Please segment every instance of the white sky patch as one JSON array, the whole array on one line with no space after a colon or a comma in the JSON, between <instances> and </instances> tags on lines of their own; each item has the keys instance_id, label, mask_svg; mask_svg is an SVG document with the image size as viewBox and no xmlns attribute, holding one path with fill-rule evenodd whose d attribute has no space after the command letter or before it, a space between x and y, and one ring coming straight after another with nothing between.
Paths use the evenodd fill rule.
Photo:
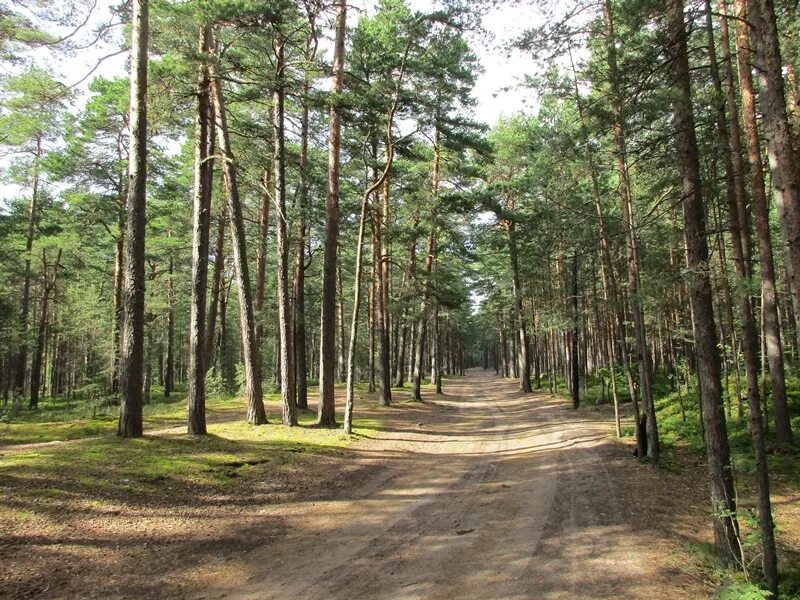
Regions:
<instances>
[{"instance_id":1,"label":"white sky patch","mask_svg":"<svg viewBox=\"0 0 800 600\"><path fill-rule=\"evenodd\" d=\"M471 34L469 41L483 68L477 79L473 95L477 102L472 117L492 126L502 117L519 112L535 112L539 106L536 92L523 85L525 75L534 72L534 63L530 56L517 50L507 51L503 48L521 33L539 22L536 12L531 7L503 5L492 9L484 16L483 25L493 39L488 41ZM127 51L105 58L118 50L123 27L115 26L108 42L103 41L65 56L51 52L47 47L21 52L22 56L32 62L49 68L59 80L68 85L74 85L79 93L72 110L81 110L88 98L88 87L93 78L100 76L110 78L126 75ZM110 0L99 0L90 16L86 27L71 40L87 43L93 36L92 32L97 26L111 21ZM356 8L348 16L349 24L354 26L359 14L373 14L375 5L371 0L354 0L352 5ZM4 183L0 187L0 210L8 200L26 192L17 186ZM411 10L432 11L437 4L430 0L408 0ZM0 74L7 76L20 71L20 66L0 62ZM51 32L58 36L69 32L70 28L57 28ZM7 159L0 158L0 170L7 166ZM324 39L322 51L326 51L329 41ZM326 88L327 80L320 84Z\"/></svg>"}]
</instances>

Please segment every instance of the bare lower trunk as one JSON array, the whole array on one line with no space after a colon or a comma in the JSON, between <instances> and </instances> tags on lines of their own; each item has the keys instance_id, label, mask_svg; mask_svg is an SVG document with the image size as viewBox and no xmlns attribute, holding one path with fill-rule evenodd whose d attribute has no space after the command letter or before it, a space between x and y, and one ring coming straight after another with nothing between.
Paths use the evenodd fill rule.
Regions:
<instances>
[{"instance_id":1,"label":"bare lower trunk","mask_svg":"<svg viewBox=\"0 0 800 600\"><path fill-rule=\"evenodd\" d=\"M50 294L55 288L62 252L60 248L53 269L52 280L48 275L48 268L45 250L42 254L43 262L43 269L41 291L42 296L40 301L39 314L36 337L31 367L30 396L30 408L35 409L38 405L42 377L43 359L46 343L46 333L49 314L49 304Z\"/></svg>"},{"instance_id":2,"label":"bare lower trunk","mask_svg":"<svg viewBox=\"0 0 800 600\"><path fill-rule=\"evenodd\" d=\"M676 86L678 93L674 101L674 116L676 132L677 154L683 178L684 229L686 242L687 266L692 274L689 285L694 331L695 348L697 353L711 493L712 507L715 517L715 542L718 555L728 564L740 564L741 558L738 548L738 529L731 463L720 380L720 368L709 276L704 267L708 261L708 251L698 153L692 110L687 44L682 0L668 0L666 4L670 43Z\"/></svg>"},{"instance_id":3,"label":"bare lower trunk","mask_svg":"<svg viewBox=\"0 0 800 600\"><path fill-rule=\"evenodd\" d=\"M213 276L207 321L205 343L204 371L208 371L214 362L217 314L220 307L220 300L222 292L222 275L224 264L225 218L226 210L223 206L218 217L217 237L215 247ZM212 122L213 120L213 107L212 109Z\"/></svg>"},{"instance_id":4,"label":"bare lower trunk","mask_svg":"<svg viewBox=\"0 0 800 600\"><path fill-rule=\"evenodd\" d=\"M339 222L339 183L342 109L337 101L331 105L328 152L328 162L323 273L323 291L320 338L320 373L319 378L320 400L318 404L318 424L323 425L335 424L334 386L336 299L335 289L336 283ZM344 63L344 50L346 31L346 0L337 0L336 35L335 33L333 68L331 91L335 95L341 94L343 87Z\"/></svg>"},{"instance_id":5,"label":"bare lower trunk","mask_svg":"<svg viewBox=\"0 0 800 600\"><path fill-rule=\"evenodd\" d=\"M795 315L800 314L800 186L798 160L793 147L793 139L786 108L784 83L774 4L772 0L752 0L746 4L749 9L746 15L748 22L756 24L756 32L750 39L758 50L758 72L760 77L759 98L764 120L765 138L782 237L786 247L787 267ZM764 286L765 277L762 272L762 289L765 294L765 320L767 351L774 382L784 374L779 359L781 350L777 318L777 307L774 286L774 263L771 281ZM780 382L778 394L774 395L776 436L780 444L791 446L793 439L786 401L785 382ZM763 207L755 205L760 250L762 237L769 239L767 202ZM777 568L770 567L767 580L771 590L777 591Z\"/></svg>"},{"instance_id":6,"label":"bare lower trunk","mask_svg":"<svg viewBox=\"0 0 800 600\"><path fill-rule=\"evenodd\" d=\"M190 306L188 380L188 434L193 435L203 435L207 434L205 403L206 396L205 379L205 365L210 356L206 343L206 303L209 247L210 241L210 220L213 174L213 117L210 106L208 69L203 59L198 66L197 85L198 105L195 126L193 213L192 222L192 282ZM211 26L205 25L199 28L198 50L205 58L210 54L212 42ZM213 338L213 325L210 333ZM218 292L219 279L216 283Z\"/></svg>"},{"instance_id":7,"label":"bare lower trunk","mask_svg":"<svg viewBox=\"0 0 800 600\"><path fill-rule=\"evenodd\" d=\"M346 435L351 435L352 429L354 402L355 354L361 297L362 261L365 231L369 202L369 195L365 193L362 199L356 254L353 309L347 358L346 393L343 428Z\"/></svg>"},{"instance_id":8,"label":"bare lower trunk","mask_svg":"<svg viewBox=\"0 0 800 600\"><path fill-rule=\"evenodd\" d=\"M423 357L425 345L427 329L427 315L430 298L430 278L435 247L436 232L435 231L436 225L435 222L431 225L431 231L428 238L427 247L427 252L424 267L424 277L419 321L417 327L417 331L415 343L415 349L413 361L412 396L413 400L421 400L421 387L423 371Z\"/></svg>"},{"instance_id":9,"label":"bare lower trunk","mask_svg":"<svg viewBox=\"0 0 800 600\"><path fill-rule=\"evenodd\" d=\"M127 218L128 230L124 266L124 277L122 298L123 310L123 322L120 348L121 390L118 435L124 437L140 437L142 433L142 396L144 359L145 245L147 158L147 103L148 24L149 0L133 0L131 62L130 126L131 130L129 152Z\"/></svg>"},{"instance_id":10,"label":"bare lower trunk","mask_svg":"<svg viewBox=\"0 0 800 600\"><path fill-rule=\"evenodd\" d=\"M514 307L514 318L516 326L517 348L516 358L518 366L518 371L520 390L525 393L530 393L532 389L531 385L528 352L528 338L522 303L522 294L520 284L517 245L515 223L508 219L505 225L507 233L512 279L512 288ZM513 201L509 201L509 209L514 210Z\"/></svg>"},{"instance_id":11,"label":"bare lower trunk","mask_svg":"<svg viewBox=\"0 0 800 600\"><path fill-rule=\"evenodd\" d=\"M261 425L267 422L263 401L260 351L256 337L256 328L250 279L246 248L246 236L239 194L236 163L230 144L225 105L220 81L216 70L216 66L213 62L210 68L211 86L211 93L214 109L215 124L219 149L222 156L223 178L226 190L229 217L230 221L240 309L240 322L244 367L248 401L247 422L254 425Z\"/></svg>"},{"instance_id":12,"label":"bare lower trunk","mask_svg":"<svg viewBox=\"0 0 800 600\"><path fill-rule=\"evenodd\" d=\"M634 218L630 190L628 182L627 155L622 113L622 100L619 88L620 77L617 60L612 8L609 0L605 1L604 7L607 35L607 58L612 99L613 125L616 153L618 188L622 211L623 225L625 231L628 281L628 297L634 330L636 357L639 368L639 392L643 410L646 415L647 453L654 464L658 464L660 451L658 432L652 393L652 370L647 343L643 312L639 298L640 265L636 242ZM632 397L636 397L637 390L633 389L631 373L630 374ZM637 445L641 451L643 444L637 438Z\"/></svg>"},{"instance_id":13,"label":"bare lower trunk","mask_svg":"<svg viewBox=\"0 0 800 600\"><path fill-rule=\"evenodd\" d=\"M174 383L174 368L175 356L174 347L175 329L174 324L175 320L174 307L174 261L170 257L168 270L167 293L168 303L167 312L167 349L165 375L163 384L164 388L164 397L169 398L173 389Z\"/></svg>"},{"instance_id":14,"label":"bare lower trunk","mask_svg":"<svg viewBox=\"0 0 800 600\"><path fill-rule=\"evenodd\" d=\"M282 381L281 392L283 408L282 419L284 426L298 425L297 416L292 325L292 307L290 301L289 262L289 225L287 217L286 194L284 113L284 41L281 37L276 44L277 71L277 85L273 100L274 150L274 170L275 188L274 199L276 206L278 258L277 278L278 282L278 317L281 345L281 377Z\"/></svg>"},{"instance_id":15,"label":"bare lower trunk","mask_svg":"<svg viewBox=\"0 0 800 600\"><path fill-rule=\"evenodd\" d=\"M20 320L20 340L15 371L15 394L20 397L24 396L28 348L27 338L30 303L31 272L32 250L35 232L35 227L38 211L38 201L40 182L40 163L42 155L42 138L39 134L36 141L36 149L34 159L34 172L31 199L29 206L26 236L26 245Z\"/></svg>"}]
</instances>

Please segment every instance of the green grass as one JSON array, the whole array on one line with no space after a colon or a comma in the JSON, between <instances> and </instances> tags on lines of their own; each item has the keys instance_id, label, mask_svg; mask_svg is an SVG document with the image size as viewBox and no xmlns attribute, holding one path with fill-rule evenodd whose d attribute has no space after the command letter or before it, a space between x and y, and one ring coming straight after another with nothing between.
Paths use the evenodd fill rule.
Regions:
<instances>
[{"instance_id":1,"label":"green grass","mask_svg":"<svg viewBox=\"0 0 800 600\"><path fill-rule=\"evenodd\" d=\"M115 432L117 424L118 408L115 402L97 402L78 399L68 400L59 397L43 399L37 409L7 409L0 419L0 445L12 445L80 439ZM181 426L186 420L186 394L184 390L174 391L170 398L164 398L161 388L154 388L151 402L144 407L143 412L145 429L150 430ZM210 419L214 412L240 410L245 413L245 402L236 398L208 398L207 409ZM268 396L264 400L274 399Z\"/></svg>"},{"instance_id":2,"label":"green grass","mask_svg":"<svg viewBox=\"0 0 800 600\"><path fill-rule=\"evenodd\" d=\"M5 409L5 413L0 413L0 446L73 440L112 434L117 430L118 407L116 402L97 402L78 399L69 400L59 397L43 399L35 411L25 408ZM177 390L168 398L164 398L162 389L154 387L151 402L143 408L144 432L185 426L187 418L186 390ZM221 420L243 420L246 413L246 401L238 397L208 397L206 404L208 421ZM311 425L316 417L310 413L300 413L300 424ZM356 395L366 395L368 387L366 383L360 383L355 386ZM278 392L263 396L266 403L281 401ZM267 415L271 423L280 422L281 418L277 413ZM309 400L315 401L317 389L309 388Z\"/></svg>"},{"instance_id":3,"label":"green grass","mask_svg":"<svg viewBox=\"0 0 800 600\"><path fill-rule=\"evenodd\" d=\"M62 445L39 448L34 451L6 455L0 465L0 475L28 478L39 483L31 488L31 493L49 497L60 494L59 489L46 483L73 480L98 491L152 488L170 484L225 487L258 465L267 463L276 466L294 463L303 454L328 452L348 445L354 438L346 436L339 430L313 427L314 414L301 413L301 426L292 428L274 424L255 427L240 421L211 424L206 437L177 434L146 435L138 439L121 440L112 434ZM378 428L377 421L357 418L354 427L359 435L368 435ZM279 416L271 414L272 424Z\"/></svg>"},{"instance_id":4,"label":"green grass","mask_svg":"<svg viewBox=\"0 0 800 600\"><path fill-rule=\"evenodd\" d=\"M678 448L687 449L699 456L705 456L696 379L691 379L691 392L684 385L680 395L673 389L665 373L657 373L654 385L654 398L661 445L662 469L680 472L684 467ZM753 505L755 463L751 436L748 430L748 406L743 397L743 417L739 419L734 376L730 375L728 388L723 391L728 435L733 463L738 476L739 493L743 495L739 516L747 554L757 559L759 548L757 525L753 513L747 507ZM774 451L777 445L773 433L771 398L768 398L765 421L768 465L773 486L779 484L794 490L800 490L800 450ZM707 571L716 582L720 598L728 600L758 599L764 597L763 591L742 574L722 569L717 561L711 546L707 548L696 548ZM795 564L797 551L785 547L786 557L781 564L781 598L800 599L800 568ZM800 378L793 376L787 378L787 391L792 425L796 441L800 441ZM607 392L605 399L601 399L599 377L591 377L580 382L586 389L582 394L582 406L611 401ZM632 426L623 427L623 437L633 438L635 432ZM618 391L627 394L627 383L618 379ZM779 520L776 524L779 535L782 526ZM566 388L562 387L559 392L566 394ZM753 573L752 578L757 579L757 574Z\"/></svg>"}]
</instances>

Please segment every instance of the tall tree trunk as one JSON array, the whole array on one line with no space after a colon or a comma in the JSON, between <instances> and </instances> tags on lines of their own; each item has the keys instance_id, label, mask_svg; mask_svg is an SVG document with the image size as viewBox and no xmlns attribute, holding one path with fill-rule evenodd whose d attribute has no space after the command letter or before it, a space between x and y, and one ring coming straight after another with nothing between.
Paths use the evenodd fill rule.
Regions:
<instances>
[{"instance_id":1,"label":"tall tree trunk","mask_svg":"<svg viewBox=\"0 0 800 600\"><path fill-rule=\"evenodd\" d=\"M199 27L198 51L203 58L197 66L197 95L198 101L195 128L193 207L192 228L192 273L189 334L188 389L188 434L193 435L203 435L207 433L205 404L206 396L205 380L206 362L210 357L206 343L206 302L208 271L208 257L210 241L210 219L213 177L213 126L209 90L210 80L206 62L212 49L212 32L209 24ZM217 276L215 283L218 294L219 280ZM209 337L213 337L213 323Z\"/></svg>"},{"instance_id":2,"label":"tall tree trunk","mask_svg":"<svg viewBox=\"0 0 800 600\"><path fill-rule=\"evenodd\" d=\"M114 287L114 300L113 351L111 381L111 391L115 393L119 391L120 366L119 362L120 352L120 340L122 325L122 293L124 264L124 244L126 229L126 207L128 191L126 187L126 176L122 174L118 186L117 211L117 231L115 239L115 263L113 283Z\"/></svg>"},{"instance_id":3,"label":"tall tree trunk","mask_svg":"<svg viewBox=\"0 0 800 600\"><path fill-rule=\"evenodd\" d=\"M273 164L268 164L263 171L262 179L261 202L259 213L258 241L256 259L256 287L255 310L257 322L257 333L260 346L264 338L264 324L265 318L263 314L266 286L266 270L270 213L270 205L272 190L272 176Z\"/></svg>"},{"instance_id":4,"label":"tall tree trunk","mask_svg":"<svg viewBox=\"0 0 800 600\"><path fill-rule=\"evenodd\" d=\"M330 112L330 126L329 130L327 188L325 218L325 234L323 268L323 290L320 341L320 371L319 380L320 400L318 404L318 424L323 425L335 425L334 382L334 371L336 347L335 325L336 321L336 283L339 218L339 183L342 110L338 96L342 93L343 87L347 0L336 0L337 11L334 46L333 71L331 81L331 91L334 98Z\"/></svg>"},{"instance_id":5,"label":"tall tree trunk","mask_svg":"<svg viewBox=\"0 0 800 600\"><path fill-rule=\"evenodd\" d=\"M390 264L389 235L389 212L390 190L388 170L382 185L382 208L379 226L380 236L379 285L376 304L378 320L380 380L380 392L379 401L381 406L388 406L391 402L390 330L389 315L389 268ZM387 141L386 155L388 164L393 154L390 137Z\"/></svg>"},{"instance_id":6,"label":"tall tree trunk","mask_svg":"<svg viewBox=\"0 0 800 600\"><path fill-rule=\"evenodd\" d=\"M647 454L654 464L658 464L660 451L658 431L652 394L652 368L647 343L643 312L638 295L640 276L640 265L636 242L634 218L630 190L628 183L627 156L622 109L622 100L619 88L620 75L617 60L616 41L611 0L604 0L604 17L606 24L606 45L613 118L613 130L615 143L618 183L618 191L622 210L623 226L625 231L628 281L628 297L633 324L637 359L639 367L639 392L643 410L646 416ZM637 390L633 389L632 376L628 374L634 399ZM637 439L637 447L642 450L643 443Z\"/></svg>"},{"instance_id":7,"label":"tall tree trunk","mask_svg":"<svg viewBox=\"0 0 800 600\"><path fill-rule=\"evenodd\" d=\"M31 366L30 397L30 408L35 409L38 405L42 376L43 358L46 342L46 332L49 315L48 311L49 305L50 292L55 288L62 252L60 248L53 268L52 281L48 275L48 268L46 254L44 249L42 253L43 270L42 274L41 295L37 332Z\"/></svg>"},{"instance_id":8,"label":"tall tree trunk","mask_svg":"<svg viewBox=\"0 0 800 600\"><path fill-rule=\"evenodd\" d=\"M578 255L576 250L573 255L572 268L572 288L571 293L572 315L572 326L570 343L571 388L573 404L573 408L578 409L580 402L580 381L578 349L579 343L579 308L578 285Z\"/></svg>"},{"instance_id":9,"label":"tall tree trunk","mask_svg":"<svg viewBox=\"0 0 800 600\"><path fill-rule=\"evenodd\" d=\"M282 382L281 391L283 407L282 420L284 425L293 426L298 424L297 417L293 343L292 310L290 299L289 264L289 227L286 202L285 144L284 114L285 104L284 76L285 64L285 41L280 33L276 44L277 74L277 81L273 99L274 148L274 169L275 189L274 200L276 205L278 260L278 317L281 345L281 376Z\"/></svg>"},{"instance_id":10,"label":"tall tree trunk","mask_svg":"<svg viewBox=\"0 0 800 600\"><path fill-rule=\"evenodd\" d=\"M337 304L336 308L337 314L338 333L337 356L337 380L341 382L345 380L346 376L345 372L346 366L345 354L347 341L345 335L344 308L344 299L342 281L342 274L341 263L338 263L336 271L336 290Z\"/></svg>"},{"instance_id":11,"label":"tall tree trunk","mask_svg":"<svg viewBox=\"0 0 800 600\"><path fill-rule=\"evenodd\" d=\"M213 61L210 66L211 94L214 110L215 124L219 149L222 156L223 180L225 185L233 245L233 253L236 272L240 312L240 322L243 358L248 401L247 422L253 425L261 425L267 422L263 401L260 350L257 341L253 302L246 248L246 237L238 186L236 161L230 143L223 92L216 65Z\"/></svg>"},{"instance_id":12,"label":"tall tree trunk","mask_svg":"<svg viewBox=\"0 0 800 600\"><path fill-rule=\"evenodd\" d=\"M174 366L175 358L174 343L175 331L174 290L174 260L169 258L167 289L168 304L167 325L167 346L166 365L164 383L164 397L169 398L174 386L174 380L175 370Z\"/></svg>"},{"instance_id":13,"label":"tall tree trunk","mask_svg":"<svg viewBox=\"0 0 800 600\"><path fill-rule=\"evenodd\" d=\"M355 352L356 346L361 295L362 264L363 248L367 216L369 209L369 200L370 194L365 193L362 199L356 253L354 292L354 299L347 358L346 387L346 395L343 426L345 435L351 435L352 429L354 404Z\"/></svg>"},{"instance_id":14,"label":"tall tree trunk","mask_svg":"<svg viewBox=\"0 0 800 600\"><path fill-rule=\"evenodd\" d=\"M683 202L687 265L692 275L688 283L691 300L695 347L697 353L712 504L714 514L715 544L718 555L728 564L742 564L738 548L738 529L731 463L720 380L720 370L710 282L705 266L709 262L698 152L693 120L687 43L682 0L667 0L666 5L670 50L677 93L673 102L673 110L676 132L677 154L683 179Z\"/></svg>"},{"instance_id":15,"label":"tall tree trunk","mask_svg":"<svg viewBox=\"0 0 800 600\"><path fill-rule=\"evenodd\" d=\"M377 245L377 229L373 213L370 210L371 248L371 273L372 277L370 281L368 297L368 325L369 329L368 334L368 392L373 393L376 389L376 383L375 379L376 369L376 355L375 351L376 335L376 290L378 286L377 267L378 262Z\"/></svg>"},{"instance_id":16,"label":"tall tree trunk","mask_svg":"<svg viewBox=\"0 0 800 600\"><path fill-rule=\"evenodd\" d=\"M406 356L413 357L413 349L410 346L406 355L405 345L411 346L411 340L414 336L414 331L413 322L410 328L408 322L408 315L403 323L401 338L398 355L396 359L396 372L395 387L404 387L404 365ZM404 289L405 296L403 301L407 301L411 296L413 292L413 279L415 275L416 265L417 228L419 224L419 211L415 210L412 217L412 239L408 245L408 260L406 274L406 285L408 289ZM409 362L413 362L412 357Z\"/></svg>"},{"instance_id":17,"label":"tall tree trunk","mask_svg":"<svg viewBox=\"0 0 800 600\"><path fill-rule=\"evenodd\" d=\"M216 336L216 328L217 314L220 309L221 295L223 291L222 275L224 264L224 247L225 235L226 207L222 206L217 223L217 237L215 245L213 279L212 278L211 296L209 304L205 342L204 371L208 371L214 362L214 356ZM211 134L213 137L213 106L210 106L212 123L212 130Z\"/></svg>"},{"instance_id":18,"label":"tall tree trunk","mask_svg":"<svg viewBox=\"0 0 800 600\"><path fill-rule=\"evenodd\" d=\"M792 148L792 138L784 103L783 86L779 48L769 37L776 34L774 8L771 2L762 2L760 7L754 1L736 0L737 17L743 19L737 29L737 42L745 134L751 171L751 190L756 221L764 312L764 333L773 391L774 414L776 439L780 445L790 446L794 444L787 402L771 236L769 222L769 207L766 194L758 133L756 127L755 102L751 70L753 37L745 24L755 22L762 31L757 32L761 80L760 97L765 126L767 147L784 241L787 245L787 268L790 278L790 290L796 315L800 309L800 238L800 199L798 187L798 163ZM777 61L777 82L773 72Z\"/></svg>"},{"instance_id":19,"label":"tall tree trunk","mask_svg":"<svg viewBox=\"0 0 800 600\"><path fill-rule=\"evenodd\" d=\"M754 35L750 36L750 41L755 43L758 57L759 91L760 107L763 114L765 139L775 197L777 202L780 227L787 254L787 267L795 315L800 314L800 186L797 156L794 151L792 133L787 114L782 60L774 4L773 0L748 0L747 5L747 22L755 27Z\"/></svg>"},{"instance_id":20,"label":"tall tree trunk","mask_svg":"<svg viewBox=\"0 0 800 600\"><path fill-rule=\"evenodd\" d=\"M513 219L505 219L505 227L507 234L512 280L512 287L514 306L514 316L517 332L517 349L516 358L518 365L518 369L520 390L526 394L532 391L530 376L530 363L528 357L528 338L522 303L522 293L520 283L516 233L516 226ZM514 199L508 199L507 208L512 211L514 210Z\"/></svg>"},{"instance_id":21,"label":"tall tree trunk","mask_svg":"<svg viewBox=\"0 0 800 600\"><path fill-rule=\"evenodd\" d=\"M302 410L308 410L308 368L306 347L307 343L305 311L305 268L308 198L308 151L309 129L309 110L308 99L310 88L307 76L303 85L299 173L300 180L299 185L298 238L296 242L295 258L294 295L294 352L297 407Z\"/></svg>"},{"instance_id":22,"label":"tall tree trunk","mask_svg":"<svg viewBox=\"0 0 800 600\"><path fill-rule=\"evenodd\" d=\"M435 301L433 306L432 323L431 348L431 362L432 366L431 373L431 381L435 386L435 393L442 394L442 369L441 360L442 346L440 322L440 309L438 301Z\"/></svg>"},{"instance_id":23,"label":"tall tree trunk","mask_svg":"<svg viewBox=\"0 0 800 600\"><path fill-rule=\"evenodd\" d=\"M124 268L123 299L123 323L120 348L121 390L118 435L125 437L140 437L142 433L142 396L144 359L145 245L147 158L147 81L149 14L149 0L132 0L131 66L130 87L130 110L129 117L130 129L127 216L128 226Z\"/></svg>"},{"instance_id":24,"label":"tall tree trunk","mask_svg":"<svg viewBox=\"0 0 800 600\"><path fill-rule=\"evenodd\" d=\"M42 156L42 136L38 135L36 141L36 147L34 159L34 173L31 198L29 206L26 236L26 245L20 320L20 341L15 372L15 394L20 397L24 397L27 365L28 344L27 340L30 303L32 249L35 232L35 225L38 213L40 178L40 164Z\"/></svg>"},{"instance_id":25,"label":"tall tree trunk","mask_svg":"<svg viewBox=\"0 0 800 600\"><path fill-rule=\"evenodd\" d=\"M425 344L427 323L427 315L430 298L431 276L436 245L437 219L440 166L440 152L441 134L437 127L434 138L434 151L432 185L432 208L431 227L427 243L426 255L424 265L422 297L419 321L417 328L413 365L412 398L416 400L421 400L421 387L423 368L423 357Z\"/></svg>"}]
</instances>

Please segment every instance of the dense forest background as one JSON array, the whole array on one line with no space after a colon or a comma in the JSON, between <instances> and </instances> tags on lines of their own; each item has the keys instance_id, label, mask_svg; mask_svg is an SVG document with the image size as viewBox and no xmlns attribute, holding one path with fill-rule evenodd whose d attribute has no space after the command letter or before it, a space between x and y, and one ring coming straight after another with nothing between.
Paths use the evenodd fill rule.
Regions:
<instances>
[{"instance_id":1,"label":"dense forest background","mask_svg":"<svg viewBox=\"0 0 800 600\"><path fill-rule=\"evenodd\" d=\"M176 400L188 404L188 433L207 434L206 402L243 395L249 425L266 425L265 395L280 395L282 425L352 426L359 392L377 392L382 405L391 405L393 390L409 388L414 399L442 391L443 379L478 366L518 380L522 393L542 388L571 396L573 404L613 403L618 437L634 436L637 456L658 466L674 444L688 443L707 456L716 552L731 568L757 571L768 593L779 593L778 560L770 500L770 472L797 481L795 438L800 424L800 113L798 10L794 2L766 0L699 2L632 0L531 4L538 17L519 37L488 42L482 20L493 4L442 0L423 9L402 0L381 0L363 12L341 1L161 0L107 3L100 18L96 2L73 0L53 6L48 1L0 2L0 136L3 195L0 205L0 410L4 423L20 425L114 416L122 437L140 437L150 406ZM474 90L486 42L534 59L535 67L520 80L534 100L535 110L506 115L490 128L475 110ZM743 549L734 483L737 469L756 476L757 541ZM51 68L92 47L98 59L129 52L128 71L112 78Z\"/></svg>"}]
</instances>

